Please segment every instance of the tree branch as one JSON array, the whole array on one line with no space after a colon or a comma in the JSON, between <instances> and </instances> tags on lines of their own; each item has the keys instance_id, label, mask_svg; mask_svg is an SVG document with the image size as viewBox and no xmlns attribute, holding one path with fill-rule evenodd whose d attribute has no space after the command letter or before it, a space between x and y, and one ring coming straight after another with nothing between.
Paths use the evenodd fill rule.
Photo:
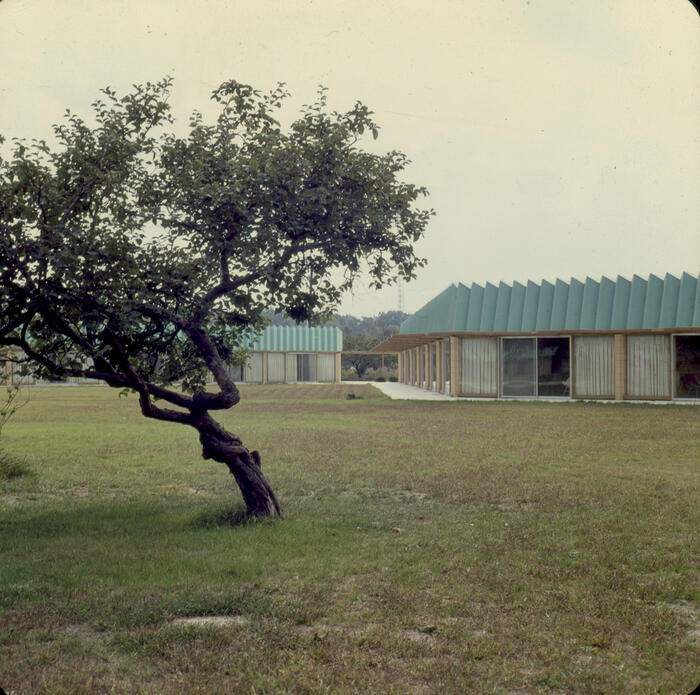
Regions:
<instances>
[{"instance_id":1,"label":"tree branch","mask_svg":"<svg viewBox=\"0 0 700 695\"><path fill-rule=\"evenodd\" d=\"M199 412L217 409L227 409L237 404L240 399L240 394L235 384L229 375L216 347L204 330L197 326L190 325L185 329L188 335L204 359L206 366L212 373L221 391L218 395L205 392L201 392L195 395L193 401L193 409Z\"/></svg>"},{"instance_id":2,"label":"tree branch","mask_svg":"<svg viewBox=\"0 0 700 695\"><path fill-rule=\"evenodd\" d=\"M184 424L193 425L193 419L190 413L185 413L157 407L153 404L147 383L137 374L130 363L124 350L117 336L106 330L106 336L116 355L119 364L129 382L129 386L139 393L139 401L143 415L149 418Z\"/></svg>"},{"instance_id":3,"label":"tree branch","mask_svg":"<svg viewBox=\"0 0 700 695\"><path fill-rule=\"evenodd\" d=\"M243 286L254 282L277 272L284 267L294 254L301 253L323 247L321 243L311 244L295 244L296 240L290 246L286 248L280 257L266 266L233 280L222 282L212 288L204 295L194 316L194 321L200 323L208 313L211 307L217 299Z\"/></svg>"},{"instance_id":4,"label":"tree branch","mask_svg":"<svg viewBox=\"0 0 700 695\"><path fill-rule=\"evenodd\" d=\"M0 345L18 347L24 352L28 359L9 358L12 362L20 364L29 361L37 362L46 368L49 372L57 377L69 376L95 379L103 381L114 387L129 387L129 382L124 376L115 373L97 370L83 369L77 369L60 365L34 350L26 339L26 331L23 330L21 338L0 338Z\"/></svg>"},{"instance_id":5,"label":"tree branch","mask_svg":"<svg viewBox=\"0 0 700 695\"><path fill-rule=\"evenodd\" d=\"M190 410L194 405L194 400L190 397L181 393L175 392L150 382L144 382L151 395L158 399L165 400L173 404Z\"/></svg>"}]
</instances>

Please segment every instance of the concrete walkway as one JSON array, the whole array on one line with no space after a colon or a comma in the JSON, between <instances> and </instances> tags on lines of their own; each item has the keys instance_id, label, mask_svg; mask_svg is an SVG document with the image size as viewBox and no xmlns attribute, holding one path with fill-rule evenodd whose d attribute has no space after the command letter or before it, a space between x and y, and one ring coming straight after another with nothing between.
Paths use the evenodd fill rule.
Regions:
<instances>
[{"instance_id":1,"label":"concrete walkway","mask_svg":"<svg viewBox=\"0 0 700 695\"><path fill-rule=\"evenodd\" d=\"M375 387L392 399L404 399L430 401L463 401L468 400L481 402L499 400L495 398L455 397L422 389L418 387L394 382L363 382ZM694 405L700 407L700 400L691 400L647 401L643 400L629 401L615 401L611 399L599 400L588 399L584 402L591 403L614 404L627 403L658 405ZM501 399L505 402L511 401L532 401L557 403L576 402L576 399L517 398L511 399Z\"/></svg>"},{"instance_id":2,"label":"concrete walkway","mask_svg":"<svg viewBox=\"0 0 700 695\"><path fill-rule=\"evenodd\" d=\"M459 398L423 389L415 386L394 382L368 382L373 386L392 399L432 400L449 401L454 401L465 400Z\"/></svg>"}]
</instances>

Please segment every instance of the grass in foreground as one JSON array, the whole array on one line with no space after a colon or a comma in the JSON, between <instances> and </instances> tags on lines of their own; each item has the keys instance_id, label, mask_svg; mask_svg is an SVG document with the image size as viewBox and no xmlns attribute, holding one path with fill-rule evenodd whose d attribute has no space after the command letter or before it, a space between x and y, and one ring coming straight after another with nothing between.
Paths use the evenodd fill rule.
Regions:
<instances>
[{"instance_id":1,"label":"grass in foreground","mask_svg":"<svg viewBox=\"0 0 700 695\"><path fill-rule=\"evenodd\" d=\"M201 460L194 431L141 418L134 398L120 399L108 388L34 388L29 403L5 429L2 442L9 454L26 462L33 474L0 479L0 684L8 693L534 693L688 693L699 681L698 650L699 411L696 407L598 404L391 402L366 385L245 387L241 404L221 417L250 447L261 449L264 467L289 516L286 521L241 524L237 493L223 466ZM345 400L349 391L362 399Z\"/></svg>"}]
</instances>

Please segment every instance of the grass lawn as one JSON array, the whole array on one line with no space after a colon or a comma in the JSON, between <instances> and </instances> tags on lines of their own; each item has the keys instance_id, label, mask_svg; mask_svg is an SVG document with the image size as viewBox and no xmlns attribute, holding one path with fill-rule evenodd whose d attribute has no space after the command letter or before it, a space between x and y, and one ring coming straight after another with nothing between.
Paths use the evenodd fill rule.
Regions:
<instances>
[{"instance_id":1,"label":"grass lawn","mask_svg":"<svg viewBox=\"0 0 700 695\"><path fill-rule=\"evenodd\" d=\"M29 474L0 477L0 685L8 694L187 693L318 693L687 694L700 682L700 629L698 557L700 521L700 407L586 403L389 401L368 385L296 386L244 386L242 403L220 418L263 456L263 466L288 516L284 521L235 525L240 496L224 466L201 459L195 431L141 417L135 397L122 398L106 387L34 387L29 402L5 427L2 443L8 453L25 460Z\"/></svg>"}]
</instances>

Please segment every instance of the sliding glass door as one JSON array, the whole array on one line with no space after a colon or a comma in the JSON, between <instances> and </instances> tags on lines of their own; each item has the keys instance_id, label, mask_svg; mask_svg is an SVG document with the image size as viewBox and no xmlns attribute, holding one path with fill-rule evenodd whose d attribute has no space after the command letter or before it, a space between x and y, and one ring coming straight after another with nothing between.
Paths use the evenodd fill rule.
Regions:
<instances>
[{"instance_id":1,"label":"sliding glass door","mask_svg":"<svg viewBox=\"0 0 700 695\"><path fill-rule=\"evenodd\" d=\"M555 337L551 338L501 338L501 395L508 397L568 397L570 393L570 339L566 337Z\"/></svg>"},{"instance_id":2,"label":"sliding glass door","mask_svg":"<svg viewBox=\"0 0 700 695\"><path fill-rule=\"evenodd\" d=\"M568 337L555 337L553 338L538 338L538 395L548 397L570 397L570 342Z\"/></svg>"},{"instance_id":3,"label":"sliding glass door","mask_svg":"<svg viewBox=\"0 0 700 695\"><path fill-rule=\"evenodd\" d=\"M700 335L678 335L674 337L675 359L675 394L676 398L693 399L700 399Z\"/></svg>"},{"instance_id":4,"label":"sliding glass door","mask_svg":"<svg viewBox=\"0 0 700 695\"><path fill-rule=\"evenodd\" d=\"M501 359L501 379L502 395L507 396L519 396L523 397L536 395L536 344L534 338L503 338L502 342Z\"/></svg>"}]
</instances>

